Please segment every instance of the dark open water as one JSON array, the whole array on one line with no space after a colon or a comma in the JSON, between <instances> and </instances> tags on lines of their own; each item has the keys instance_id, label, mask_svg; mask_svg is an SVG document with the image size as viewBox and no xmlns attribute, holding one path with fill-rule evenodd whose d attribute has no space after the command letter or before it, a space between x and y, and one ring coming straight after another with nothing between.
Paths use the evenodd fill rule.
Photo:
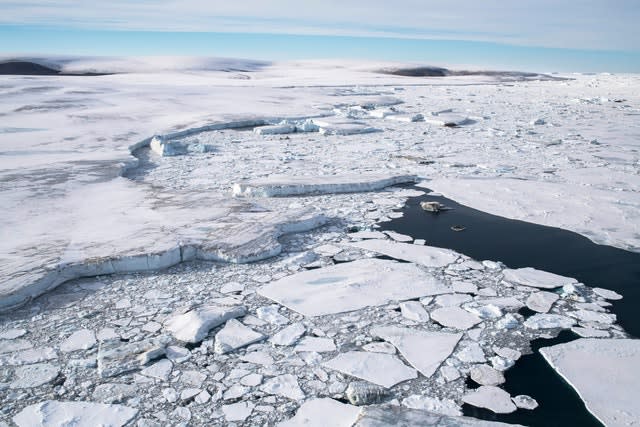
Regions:
<instances>
[{"instance_id":1,"label":"dark open water","mask_svg":"<svg viewBox=\"0 0 640 427\"><path fill-rule=\"evenodd\" d=\"M625 296L622 300L613 302L611 309L618 317L618 323L632 336L640 338L640 254L594 243L582 236L572 232L491 215L459 204L443 197L422 196L410 199L403 210L404 217L382 224L382 229L391 230L417 238L425 239L428 245L452 249L478 260L501 261L511 268L531 267L574 278L589 286L611 289ZM602 426L595 418L590 415L576 393L544 360L537 350L544 347L570 341L579 337L566 330L553 340L537 340L532 343L533 354L522 357L505 375L507 381L504 387L511 395L526 394L535 398L540 405L536 410L530 411L521 409L512 414L500 415L467 405L463 406L465 414L483 419L535 426ZM422 210L418 203L425 200L437 201L453 209L435 214ZM454 224L466 227L465 231L457 232L450 229Z\"/></svg>"}]
</instances>

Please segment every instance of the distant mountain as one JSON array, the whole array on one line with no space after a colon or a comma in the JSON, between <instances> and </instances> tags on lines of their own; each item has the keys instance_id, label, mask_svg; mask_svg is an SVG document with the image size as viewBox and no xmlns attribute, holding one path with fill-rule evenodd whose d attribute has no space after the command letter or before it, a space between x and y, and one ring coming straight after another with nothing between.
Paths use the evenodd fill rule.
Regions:
<instances>
[{"instance_id":1,"label":"distant mountain","mask_svg":"<svg viewBox=\"0 0 640 427\"><path fill-rule=\"evenodd\" d=\"M0 75L56 75L60 74L60 71L33 62L23 61L4 61L0 63Z\"/></svg>"}]
</instances>

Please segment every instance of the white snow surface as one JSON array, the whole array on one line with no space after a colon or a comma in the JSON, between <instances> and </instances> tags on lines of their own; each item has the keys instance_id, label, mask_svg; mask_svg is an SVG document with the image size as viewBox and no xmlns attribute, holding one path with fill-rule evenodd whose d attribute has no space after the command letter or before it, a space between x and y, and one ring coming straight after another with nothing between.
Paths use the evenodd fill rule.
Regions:
<instances>
[{"instance_id":1,"label":"white snow surface","mask_svg":"<svg viewBox=\"0 0 640 427\"><path fill-rule=\"evenodd\" d=\"M306 316L315 316L352 311L365 307L382 305L392 301L409 299L452 292L437 279L414 265L379 259L364 259L320 269L301 272L268 284L259 289L258 293Z\"/></svg>"},{"instance_id":2,"label":"white snow surface","mask_svg":"<svg viewBox=\"0 0 640 427\"><path fill-rule=\"evenodd\" d=\"M629 426L640 425L640 407L637 400L640 395L640 340L622 339L595 339L591 338L578 340L550 347L541 348L540 352L551 366L573 387L585 403L588 410L606 426Z\"/></svg>"}]
</instances>

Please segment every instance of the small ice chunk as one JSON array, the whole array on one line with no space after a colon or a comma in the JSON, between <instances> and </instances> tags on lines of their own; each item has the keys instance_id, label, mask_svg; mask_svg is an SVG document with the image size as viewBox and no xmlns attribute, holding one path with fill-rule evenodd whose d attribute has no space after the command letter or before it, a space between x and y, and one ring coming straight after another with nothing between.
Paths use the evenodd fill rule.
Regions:
<instances>
[{"instance_id":1,"label":"small ice chunk","mask_svg":"<svg viewBox=\"0 0 640 427\"><path fill-rule=\"evenodd\" d=\"M259 374L255 373L254 373L247 375L240 380L240 384L250 387L257 386L261 384L263 380L263 376Z\"/></svg>"},{"instance_id":2,"label":"small ice chunk","mask_svg":"<svg viewBox=\"0 0 640 427\"><path fill-rule=\"evenodd\" d=\"M496 323L495 321L494 327L499 330L502 329L514 329L520 326L520 322L513 313L508 313L500 319Z\"/></svg>"},{"instance_id":3,"label":"small ice chunk","mask_svg":"<svg viewBox=\"0 0 640 427\"><path fill-rule=\"evenodd\" d=\"M82 329L74 332L61 344L60 349L63 352L72 352L80 350L87 350L93 348L97 343L95 335L93 331L86 329Z\"/></svg>"},{"instance_id":4,"label":"small ice chunk","mask_svg":"<svg viewBox=\"0 0 640 427\"><path fill-rule=\"evenodd\" d=\"M160 357L165 354L167 345L170 340L168 336L162 336L157 338L131 343L116 341L115 340L102 342L100 345L97 358L98 364L98 373L102 378L106 378L141 369L146 364L151 361Z\"/></svg>"},{"instance_id":5,"label":"small ice chunk","mask_svg":"<svg viewBox=\"0 0 640 427\"><path fill-rule=\"evenodd\" d=\"M429 321L429 315L422 304L417 301L408 301L400 303L401 314L407 319L412 320L423 323Z\"/></svg>"},{"instance_id":6,"label":"small ice chunk","mask_svg":"<svg viewBox=\"0 0 640 427\"><path fill-rule=\"evenodd\" d=\"M4 340L0 341L0 354L12 353L33 348L33 344L29 341L24 339L14 339L12 340Z\"/></svg>"},{"instance_id":7,"label":"small ice chunk","mask_svg":"<svg viewBox=\"0 0 640 427\"><path fill-rule=\"evenodd\" d=\"M9 329L0 333L0 340L12 340L23 336L28 332L24 329L14 328L13 329Z\"/></svg>"},{"instance_id":8,"label":"small ice chunk","mask_svg":"<svg viewBox=\"0 0 640 427\"><path fill-rule=\"evenodd\" d=\"M58 358L56 351L53 348L47 347L41 348L33 348L22 351L5 354L0 357L0 366L7 365L17 366L48 361Z\"/></svg>"},{"instance_id":9,"label":"small ice chunk","mask_svg":"<svg viewBox=\"0 0 640 427\"><path fill-rule=\"evenodd\" d=\"M335 400L328 398L317 398L306 401L298 410L294 417L279 424L278 427L324 427L328 426L337 427L351 427L356 421L360 412L359 408L351 405L341 403Z\"/></svg>"},{"instance_id":10,"label":"small ice chunk","mask_svg":"<svg viewBox=\"0 0 640 427\"><path fill-rule=\"evenodd\" d=\"M464 309L471 313L476 315L482 319L495 319L500 318L503 314L502 310L498 307L492 304L486 305L471 304L469 305L465 305Z\"/></svg>"},{"instance_id":11,"label":"small ice chunk","mask_svg":"<svg viewBox=\"0 0 640 427\"><path fill-rule=\"evenodd\" d=\"M353 376L387 388L391 387L396 384L417 377L417 371L405 365L396 356L380 353L355 351L342 353L333 359L323 364L327 367L339 371L345 374Z\"/></svg>"},{"instance_id":12,"label":"small ice chunk","mask_svg":"<svg viewBox=\"0 0 640 427\"><path fill-rule=\"evenodd\" d=\"M494 347L493 349L496 354L501 357L511 360L516 361L521 357L521 353L520 351L505 347Z\"/></svg>"},{"instance_id":13,"label":"small ice chunk","mask_svg":"<svg viewBox=\"0 0 640 427\"><path fill-rule=\"evenodd\" d=\"M469 329L482 321L479 317L459 307L445 307L434 310L431 314L431 318L445 327L450 327L463 330Z\"/></svg>"},{"instance_id":14,"label":"small ice chunk","mask_svg":"<svg viewBox=\"0 0 640 427\"><path fill-rule=\"evenodd\" d=\"M503 272L505 280L512 283L532 287L550 289L561 287L565 285L578 283L576 279L562 276L547 272L528 267L524 268L516 269L505 269Z\"/></svg>"},{"instance_id":15,"label":"small ice chunk","mask_svg":"<svg viewBox=\"0 0 640 427\"><path fill-rule=\"evenodd\" d=\"M255 406L252 402L243 401L231 404L222 406L222 411L225 417L226 421L231 422L241 422L247 419L251 414Z\"/></svg>"},{"instance_id":16,"label":"small ice chunk","mask_svg":"<svg viewBox=\"0 0 640 427\"><path fill-rule=\"evenodd\" d=\"M576 321L573 319L565 316L554 314L545 314L541 313L530 317L524 323L524 327L531 329L553 329L555 328L568 329L575 325Z\"/></svg>"},{"instance_id":17,"label":"small ice chunk","mask_svg":"<svg viewBox=\"0 0 640 427\"><path fill-rule=\"evenodd\" d=\"M530 294L526 301L527 307L532 310L541 313L547 313L551 308L554 303L559 299L559 295L549 292L543 291L535 292Z\"/></svg>"},{"instance_id":18,"label":"small ice chunk","mask_svg":"<svg viewBox=\"0 0 640 427\"><path fill-rule=\"evenodd\" d=\"M467 394L462 397L463 402L481 408L485 408L499 414L515 412L517 408L511 399L510 395L506 391L494 386L482 386L477 389Z\"/></svg>"},{"instance_id":19,"label":"small ice chunk","mask_svg":"<svg viewBox=\"0 0 640 427\"><path fill-rule=\"evenodd\" d=\"M268 394L279 395L294 400L301 400L305 398L305 394L300 388L296 377L290 374L286 374L268 379L260 388L261 391Z\"/></svg>"},{"instance_id":20,"label":"small ice chunk","mask_svg":"<svg viewBox=\"0 0 640 427\"><path fill-rule=\"evenodd\" d=\"M523 409L532 410L538 407L539 406L536 400L531 397L527 395L519 395L514 397L513 396L512 400L517 407Z\"/></svg>"},{"instance_id":21,"label":"small ice chunk","mask_svg":"<svg viewBox=\"0 0 640 427\"><path fill-rule=\"evenodd\" d=\"M367 239L383 239L387 236L385 234L379 231L368 231L364 230L366 231L361 231L347 234L351 238L364 240Z\"/></svg>"},{"instance_id":22,"label":"small ice chunk","mask_svg":"<svg viewBox=\"0 0 640 427\"><path fill-rule=\"evenodd\" d=\"M331 352L336 350L335 344L333 340L329 338L323 338L307 336L302 339L294 349L294 351L299 352Z\"/></svg>"},{"instance_id":23,"label":"small ice chunk","mask_svg":"<svg viewBox=\"0 0 640 427\"><path fill-rule=\"evenodd\" d=\"M433 413L451 416L462 416L462 411L460 406L450 399L439 399L434 397L414 394L402 400L402 405L408 408L428 411Z\"/></svg>"},{"instance_id":24,"label":"small ice chunk","mask_svg":"<svg viewBox=\"0 0 640 427\"><path fill-rule=\"evenodd\" d=\"M460 361L470 363L482 363L486 361L484 353L481 346L476 342L472 342L465 344L461 344L462 348L456 353L456 356Z\"/></svg>"},{"instance_id":25,"label":"small ice chunk","mask_svg":"<svg viewBox=\"0 0 640 427\"><path fill-rule=\"evenodd\" d=\"M459 306L464 303L473 300L472 296L467 294L451 294L447 295L441 295L437 296L435 300L435 304L441 307L446 307Z\"/></svg>"},{"instance_id":26,"label":"small ice chunk","mask_svg":"<svg viewBox=\"0 0 640 427\"><path fill-rule=\"evenodd\" d=\"M472 380L481 385L489 385L493 386L503 384L505 380L503 373L485 364L473 366L470 371L470 376Z\"/></svg>"},{"instance_id":27,"label":"small ice chunk","mask_svg":"<svg viewBox=\"0 0 640 427\"><path fill-rule=\"evenodd\" d=\"M298 340L306 331L305 326L301 323L295 323L285 328L277 333L271 337L269 341L274 345L287 346L295 344Z\"/></svg>"},{"instance_id":28,"label":"small ice chunk","mask_svg":"<svg viewBox=\"0 0 640 427\"><path fill-rule=\"evenodd\" d=\"M451 366L443 366L440 371L444 379L448 382L453 381L457 379L461 376L460 372L455 367Z\"/></svg>"},{"instance_id":29,"label":"small ice chunk","mask_svg":"<svg viewBox=\"0 0 640 427\"><path fill-rule=\"evenodd\" d=\"M174 364L169 360L163 359L144 369L140 373L142 375L158 379L163 381L167 381L172 370Z\"/></svg>"},{"instance_id":30,"label":"small ice chunk","mask_svg":"<svg viewBox=\"0 0 640 427\"><path fill-rule=\"evenodd\" d=\"M136 416L138 410L122 405L107 404L88 402L66 402L47 400L26 407L12 419L19 427L26 427L39 426L48 427L73 425L74 426L106 426L117 427L125 425Z\"/></svg>"},{"instance_id":31,"label":"small ice chunk","mask_svg":"<svg viewBox=\"0 0 640 427\"><path fill-rule=\"evenodd\" d=\"M228 282L221 287L220 290L221 293L231 293L240 292L244 291L245 287L246 286L242 284L237 282Z\"/></svg>"},{"instance_id":32,"label":"small ice chunk","mask_svg":"<svg viewBox=\"0 0 640 427\"><path fill-rule=\"evenodd\" d=\"M609 325L615 323L617 318L615 314L611 313L582 310L583 309L567 313L572 317L573 317L583 322L592 322L604 324Z\"/></svg>"},{"instance_id":33,"label":"small ice chunk","mask_svg":"<svg viewBox=\"0 0 640 427\"><path fill-rule=\"evenodd\" d=\"M477 293L478 289L476 285L470 282L469 282L456 281L452 283L452 287L454 291L454 292L463 294L465 293L469 293L473 294Z\"/></svg>"},{"instance_id":34,"label":"small ice chunk","mask_svg":"<svg viewBox=\"0 0 640 427\"><path fill-rule=\"evenodd\" d=\"M230 319L246 315L246 308L242 306L231 307L213 306L204 306L170 318L165 323L166 328L178 340L191 343L196 343L202 341L206 336L210 330Z\"/></svg>"},{"instance_id":35,"label":"small ice chunk","mask_svg":"<svg viewBox=\"0 0 640 427\"><path fill-rule=\"evenodd\" d=\"M595 287L597 288L593 288L594 293L608 300L619 300L623 298L623 296L616 292L611 290Z\"/></svg>"},{"instance_id":36,"label":"small ice chunk","mask_svg":"<svg viewBox=\"0 0 640 427\"><path fill-rule=\"evenodd\" d=\"M256 310L258 318L269 323L279 325L284 325L289 323L289 319L279 313L279 305L272 305L270 306L261 307Z\"/></svg>"},{"instance_id":37,"label":"small ice chunk","mask_svg":"<svg viewBox=\"0 0 640 427\"><path fill-rule=\"evenodd\" d=\"M48 383L54 380L58 375L60 371L59 367L56 366L49 363L42 363L38 364L35 364L23 366L16 368L14 372L15 379L11 383L9 386L12 389L19 389L37 387Z\"/></svg>"},{"instance_id":38,"label":"small ice chunk","mask_svg":"<svg viewBox=\"0 0 640 427\"><path fill-rule=\"evenodd\" d=\"M216 334L215 338L214 351L218 354L225 354L233 351L237 349L262 340L266 338L263 334L259 333L244 325L240 322L234 319L229 319L223 329L222 329Z\"/></svg>"}]
</instances>

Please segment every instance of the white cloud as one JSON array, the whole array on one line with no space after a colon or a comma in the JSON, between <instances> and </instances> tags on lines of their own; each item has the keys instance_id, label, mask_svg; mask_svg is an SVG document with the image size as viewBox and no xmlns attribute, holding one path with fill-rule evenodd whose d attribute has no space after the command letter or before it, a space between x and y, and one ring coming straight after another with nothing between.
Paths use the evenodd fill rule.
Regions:
<instances>
[{"instance_id":1,"label":"white cloud","mask_svg":"<svg viewBox=\"0 0 640 427\"><path fill-rule=\"evenodd\" d=\"M98 29L234 32L255 32L406 37L488 41L537 46L571 48L639 50L640 31L637 24L640 20L640 0L574 0L570 1L546 0L367 0L240 0L234 1L206 0L114 0L101 2L80 0L38 0L6 1L0 0L0 24L57 25Z\"/></svg>"}]
</instances>

